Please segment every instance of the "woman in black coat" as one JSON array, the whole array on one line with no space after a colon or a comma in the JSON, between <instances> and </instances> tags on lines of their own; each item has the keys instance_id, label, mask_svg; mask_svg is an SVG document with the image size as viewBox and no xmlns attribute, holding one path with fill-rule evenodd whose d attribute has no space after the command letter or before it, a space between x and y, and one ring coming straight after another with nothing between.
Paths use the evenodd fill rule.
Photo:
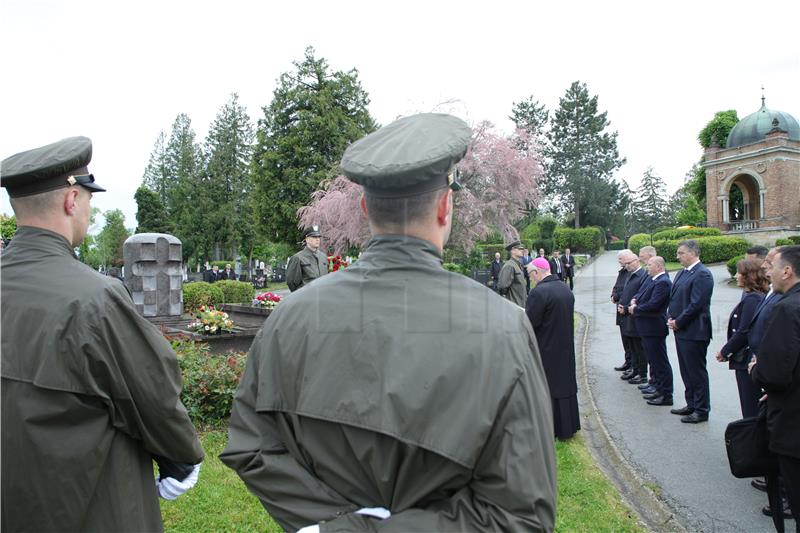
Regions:
<instances>
[{"instance_id":1,"label":"woman in black coat","mask_svg":"<svg viewBox=\"0 0 800 533\"><path fill-rule=\"evenodd\" d=\"M737 264L736 278L738 286L743 288L742 298L731 313L728 325L727 342L716 354L717 360L721 362L728 361L730 369L735 371L742 415L744 418L758 416L758 402L760 395L760 391L753 383L748 373L747 368L752 354L747 343L748 330L753 318L769 287L768 282L761 269L761 261L756 259L742 259Z\"/></svg>"}]
</instances>

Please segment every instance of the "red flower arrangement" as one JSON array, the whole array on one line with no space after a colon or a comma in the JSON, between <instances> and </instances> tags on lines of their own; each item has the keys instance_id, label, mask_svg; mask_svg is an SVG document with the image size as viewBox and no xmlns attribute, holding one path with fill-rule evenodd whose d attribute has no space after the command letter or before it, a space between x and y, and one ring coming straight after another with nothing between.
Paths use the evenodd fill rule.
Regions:
<instances>
[{"instance_id":1,"label":"red flower arrangement","mask_svg":"<svg viewBox=\"0 0 800 533\"><path fill-rule=\"evenodd\" d=\"M340 269L346 268L350 265L339 255L334 256L328 256L328 272L334 272Z\"/></svg>"}]
</instances>

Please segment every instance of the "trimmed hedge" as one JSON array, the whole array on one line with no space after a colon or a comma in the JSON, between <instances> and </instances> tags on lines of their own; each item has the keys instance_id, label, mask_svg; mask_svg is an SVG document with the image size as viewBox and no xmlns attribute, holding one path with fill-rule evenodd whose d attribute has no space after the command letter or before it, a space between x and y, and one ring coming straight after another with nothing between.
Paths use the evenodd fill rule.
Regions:
<instances>
[{"instance_id":1,"label":"trimmed hedge","mask_svg":"<svg viewBox=\"0 0 800 533\"><path fill-rule=\"evenodd\" d=\"M600 250L605 243L605 234L599 227L589 227L576 229L572 228L559 227L555 229L554 235L555 247L559 249L570 248L572 252L579 253L587 253L594 254Z\"/></svg>"},{"instance_id":2,"label":"trimmed hedge","mask_svg":"<svg viewBox=\"0 0 800 533\"><path fill-rule=\"evenodd\" d=\"M233 399L246 363L246 352L232 352L216 355L210 352L208 344L182 340L172 341L172 346L176 353L181 371L183 384L181 395L181 399L195 425L219 427L226 425L230 416Z\"/></svg>"},{"instance_id":3,"label":"trimmed hedge","mask_svg":"<svg viewBox=\"0 0 800 533\"><path fill-rule=\"evenodd\" d=\"M738 255L728 260L726 264L726 267L732 278L736 276L736 266L739 261L745 258L745 254L741 255Z\"/></svg>"},{"instance_id":4,"label":"trimmed hedge","mask_svg":"<svg viewBox=\"0 0 800 533\"><path fill-rule=\"evenodd\" d=\"M703 237L695 239L698 243L700 247L700 259L705 263L710 263L725 262L736 256L745 254L750 245L747 241L739 237L717 236ZM658 241L653 244L657 251L658 255L663 257L668 262L675 260L678 246L684 239Z\"/></svg>"},{"instance_id":5,"label":"trimmed hedge","mask_svg":"<svg viewBox=\"0 0 800 533\"><path fill-rule=\"evenodd\" d=\"M783 246L792 245L794 244L792 240L788 238L780 238L776 240L775 246Z\"/></svg>"},{"instance_id":6,"label":"trimmed hedge","mask_svg":"<svg viewBox=\"0 0 800 533\"><path fill-rule=\"evenodd\" d=\"M494 259L495 253L499 252L501 255L501 259L504 260L508 257L508 253L506 252L504 244L500 243L492 243L488 244L480 244L475 247L481 254L484 261L484 264L492 262Z\"/></svg>"},{"instance_id":7,"label":"trimmed hedge","mask_svg":"<svg viewBox=\"0 0 800 533\"><path fill-rule=\"evenodd\" d=\"M800 235L796 235L792 236L789 236L788 239L794 244L800 245Z\"/></svg>"},{"instance_id":8,"label":"trimmed hedge","mask_svg":"<svg viewBox=\"0 0 800 533\"><path fill-rule=\"evenodd\" d=\"M545 255L550 255L555 248L555 244L554 239L550 238L540 238L533 241L531 248L531 256L534 257L538 255L538 250L542 247L545 251Z\"/></svg>"},{"instance_id":9,"label":"trimmed hedge","mask_svg":"<svg viewBox=\"0 0 800 533\"><path fill-rule=\"evenodd\" d=\"M628 240L628 247L634 254L638 254L640 249L651 244L651 235L643 233L639 233L631 236ZM672 259L665 258L665 260L669 261Z\"/></svg>"},{"instance_id":10,"label":"trimmed hedge","mask_svg":"<svg viewBox=\"0 0 800 533\"><path fill-rule=\"evenodd\" d=\"M235 265L235 261L233 260L225 260L221 261L210 261L209 264L212 267L216 265L221 271L225 268L226 264L230 264L232 269L233 269Z\"/></svg>"},{"instance_id":11,"label":"trimmed hedge","mask_svg":"<svg viewBox=\"0 0 800 533\"><path fill-rule=\"evenodd\" d=\"M217 287L220 282L213 285L206 282L198 281L200 282L183 283L183 302L184 310L188 312L198 308L203 305L218 305L224 303L224 294L221 288Z\"/></svg>"},{"instance_id":12,"label":"trimmed hedge","mask_svg":"<svg viewBox=\"0 0 800 533\"><path fill-rule=\"evenodd\" d=\"M623 240L617 240L619 241L615 241L608 244L608 250L622 250L625 248L625 244Z\"/></svg>"},{"instance_id":13,"label":"trimmed hedge","mask_svg":"<svg viewBox=\"0 0 800 533\"><path fill-rule=\"evenodd\" d=\"M666 240L683 240L694 237L719 236L721 235L721 231L717 228L690 227L688 228L678 228L660 231L655 233L652 235L653 241Z\"/></svg>"},{"instance_id":14,"label":"trimmed hedge","mask_svg":"<svg viewBox=\"0 0 800 533\"><path fill-rule=\"evenodd\" d=\"M469 275L466 269L460 265L453 263L443 263L443 267L447 270L451 272L458 273L467 276Z\"/></svg>"},{"instance_id":15,"label":"trimmed hedge","mask_svg":"<svg viewBox=\"0 0 800 533\"><path fill-rule=\"evenodd\" d=\"M243 303L250 304L255 295L255 289L251 283L232 280L220 280L213 285L222 290L224 303L229 304L234 304Z\"/></svg>"}]
</instances>

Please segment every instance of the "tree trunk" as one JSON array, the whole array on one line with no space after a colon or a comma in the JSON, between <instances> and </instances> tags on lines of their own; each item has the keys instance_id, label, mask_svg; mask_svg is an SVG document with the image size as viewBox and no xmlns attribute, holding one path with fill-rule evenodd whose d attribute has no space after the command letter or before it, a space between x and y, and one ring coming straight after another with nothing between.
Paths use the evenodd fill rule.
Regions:
<instances>
[{"instance_id":1,"label":"tree trunk","mask_svg":"<svg viewBox=\"0 0 800 533\"><path fill-rule=\"evenodd\" d=\"M574 221L575 227L576 229L580 228L580 210L579 206L580 204L579 199L576 195L576 197L574 201L574 210L575 216Z\"/></svg>"}]
</instances>

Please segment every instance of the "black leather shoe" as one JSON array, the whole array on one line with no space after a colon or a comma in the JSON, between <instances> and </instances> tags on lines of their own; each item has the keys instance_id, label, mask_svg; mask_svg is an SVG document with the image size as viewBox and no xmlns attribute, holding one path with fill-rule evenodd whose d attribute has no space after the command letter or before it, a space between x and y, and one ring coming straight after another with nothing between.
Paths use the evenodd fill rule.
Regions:
<instances>
[{"instance_id":1,"label":"black leather shoe","mask_svg":"<svg viewBox=\"0 0 800 533\"><path fill-rule=\"evenodd\" d=\"M631 378L636 374L630 369L626 371L620 376L620 379L627 380Z\"/></svg>"},{"instance_id":2,"label":"black leather shoe","mask_svg":"<svg viewBox=\"0 0 800 533\"><path fill-rule=\"evenodd\" d=\"M648 384L644 384L638 385L638 389L641 390L645 390L649 388L655 388L654 385L650 382L646 383Z\"/></svg>"},{"instance_id":3,"label":"black leather shoe","mask_svg":"<svg viewBox=\"0 0 800 533\"><path fill-rule=\"evenodd\" d=\"M642 389L640 387L640 392L643 394L650 394L657 393L658 391L655 387L651 386L646 387L648 388ZM641 387L641 385L638 386Z\"/></svg>"},{"instance_id":4,"label":"black leather shoe","mask_svg":"<svg viewBox=\"0 0 800 533\"><path fill-rule=\"evenodd\" d=\"M680 420L684 423L689 423L694 424L702 422L708 421L708 415L702 415L696 412L692 412L694 413L684 416Z\"/></svg>"},{"instance_id":5,"label":"black leather shoe","mask_svg":"<svg viewBox=\"0 0 800 533\"><path fill-rule=\"evenodd\" d=\"M751 481L751 486L756 489L763 492L767 492L767 485L765 480L761 478L756 478L752 480Z\"/></svg>"},{"instance_id":6,"label":"black leather shoe","mask_svg":"<svg viewBox=\"0 0 800 533\"><path fill-rule=\"evenodd\" d=\"M673 406L673 398L668 398L661 396L657 397L652 399L648 399L647 402L648 405L661 406Z\"/></svg>"},{"instance_id":7,"label":"black leather shoe","mask_svg":"<svg viewBox=\"0 0 800 533\"><path fill-rule=\"evenodd\" d=\"M791 510L788 505L788 500L785 498L783 498L783 514L784 518L789 519L794 518L793 514ZM762 508L762 513L766 516L772 517L773 513L771 508L769 504L768 504Z\"/></svg>"},{"instance_id":8,"label":"black leather shoe","mask_svg":"<svg viewBox=\"0 0 800 533\"><path fill-rule=\"evenodd\" d=\"M676 409L671 409L670 412L672 414L685 416L691 414L695 411L687 406L684 407Z\"/></svg>"},{"instance_id":9,"label":"black leather shoe","mask_svg":"<svg viewBox=\"0 0 800 533\"><path fill-rule=\"evenodd\" d=\"M652 393L646 394L645 394L641 397L646 400L649 400L662 397L662 394L657 391Z\"/></svg>"},{"instance_id":10,"label":"black leather shoe","mask_svg":"<svg viewBox=\"0 0 800 533\"><path fill-rule=\"evenodd\" d=\"M647 383L647 378L637 375L636 375L629 379L628 382L629 384L633 384L637 385Z\"/></svg>"},{"instance_id":11,"label":"black leather shoe","mask_svg":"<svg viewBox=\"0 0 800 533\"><path fill-rule=\"evenodd\" d=\"M622 365L614 367L614 370L617 371L625 371L630 369L631 367L630 363L626 362Z\"/></svg>"}]
</instances>

